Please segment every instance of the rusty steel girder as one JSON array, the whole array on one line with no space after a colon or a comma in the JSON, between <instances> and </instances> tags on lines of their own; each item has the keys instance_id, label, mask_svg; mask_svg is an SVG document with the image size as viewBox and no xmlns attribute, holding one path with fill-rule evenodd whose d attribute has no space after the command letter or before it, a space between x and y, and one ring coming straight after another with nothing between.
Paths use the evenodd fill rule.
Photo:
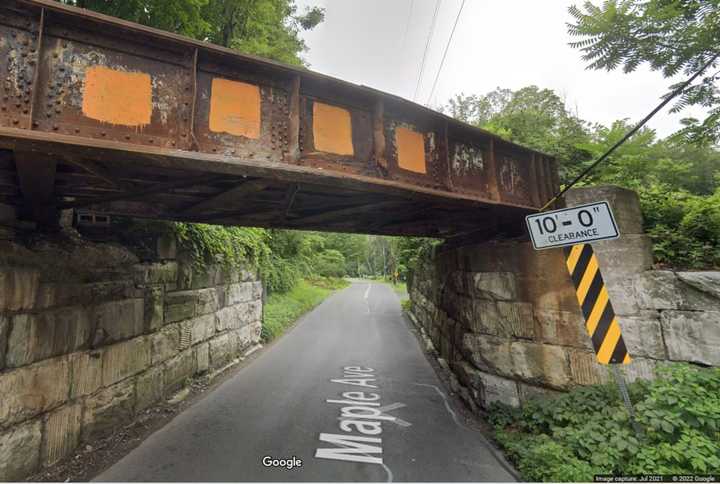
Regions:
<instances>
[{"instance_id":1,"label":"rusty steel girder","mask_svg":"<svg viewBox=\"0 0 720 484\"><path fill-rule=\"evenodd\" d=\"M350 193L384 193L398 200L426 200L450 210L455 201L463 210L475 207L492 208L501 219L503 207L516 214L532 211L548 201L558 186L556 162L549 156L506 141L490 133L462 123L401 98L301 69L46 0L6 0L0 7L0 147L16 153L36 153L57 158L57 163L83 167L97 184L54 184L54 195L59 206L84 200L97 206L104 201L95 191L105 182L108 190L121 189L108 203L122 199L122 179L136 169L135 178L142 178L142 167L151 167L167 181L182 172L195 175L212 173L279 181L286 185L285 198L293 186L312 186L308 193L345 189ZM282 218L270 216L264 226L292 226L293 218L285 207ZM166 212L135 215L180 219L170 205ZM243 223L243 217L215 217L215 221ZM432 235L425 229L409 229L400 233ZM421 214L408 222L425 227ZM220 211L236 207L216 206Z\"/></svg>"}]
</instances>

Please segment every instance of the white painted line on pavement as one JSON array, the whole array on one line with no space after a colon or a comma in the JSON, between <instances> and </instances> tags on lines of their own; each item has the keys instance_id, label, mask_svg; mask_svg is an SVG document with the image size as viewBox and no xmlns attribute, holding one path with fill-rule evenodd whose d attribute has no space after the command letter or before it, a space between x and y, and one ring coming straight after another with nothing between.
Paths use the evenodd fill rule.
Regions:
<instances>
[{"instance_id":1,"label":"white painted line on pavement","mask_svg":"<svg viewBox=\"0 0 720 484\"><path fill-rule=\"evenodd\" d=\"M414 385L427 387L432 388L442 397L446 410L449 412L454 422L460 427L468 430L472 430L460 422L455 412L450 406L445 393L440 390L437 386L429 384L419 383L413 383Z\"/></svg>"},{"instance_id":2,"label":"white painted line on pavement","mask_svg":"<svg viewBox=\"0 0 720 484\"><path fill-rule=\"evenodd\" d=\"M368 300L369 295L372 285L373 284L368 284L368 286L366 290L364 295L364 299Z\"/></svg>"}]
</instances>

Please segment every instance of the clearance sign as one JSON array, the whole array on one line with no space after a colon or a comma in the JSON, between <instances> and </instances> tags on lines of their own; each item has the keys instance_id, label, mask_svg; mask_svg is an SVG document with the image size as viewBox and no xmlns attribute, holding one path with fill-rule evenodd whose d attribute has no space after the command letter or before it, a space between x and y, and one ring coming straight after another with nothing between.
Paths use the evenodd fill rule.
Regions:
<instances>
[{"instance_id":1,"label":"clearance sign","mask_svg":"<svg viewBox=\"0 0 720 484\"><path fill-rule=\"evenodd\" d=\"M526 221L535 250L540 250L555 247L564 247L567 268L576 290L577 298L586 322L586 329L591 338L598 361L603 364L627 364L632 360L628 354L595 254L589 242L619 238L619 233L613 215L607 202L601 202L527 216Z\"/></svg>"}]
</instances>

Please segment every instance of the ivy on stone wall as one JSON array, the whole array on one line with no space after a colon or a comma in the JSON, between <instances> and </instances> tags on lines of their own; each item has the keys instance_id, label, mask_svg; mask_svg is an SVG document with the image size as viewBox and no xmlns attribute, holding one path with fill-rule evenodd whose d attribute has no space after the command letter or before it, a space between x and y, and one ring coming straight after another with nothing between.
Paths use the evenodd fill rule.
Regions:
<instances>
[{"instance_id":1,"label":"ivy on stone wall","mask_svg":"<svg viewBox=\"0 0 720 484\"><path fill-rule=\"evenodd\" d=\"M271 255L271 251L268 242L268 235L266 230L258 228L238 227L230 227L202 224L174 223L173 227L179 243L184 252L192 257L193 264L201 269L208 264L216 264L228 267L235 267L248 264L256 268L260 267L267 263Z\"/></svg>"}]
</instances>

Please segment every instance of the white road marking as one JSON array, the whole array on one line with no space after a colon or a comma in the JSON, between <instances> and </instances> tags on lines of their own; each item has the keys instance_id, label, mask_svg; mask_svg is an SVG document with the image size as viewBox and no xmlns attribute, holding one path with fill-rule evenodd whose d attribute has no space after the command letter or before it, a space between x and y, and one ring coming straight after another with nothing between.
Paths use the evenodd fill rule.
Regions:
<instances>
[{"instance_id":1,"label":"white road marking","mask_svg":"<svg viewBox=\"0 0 720 484\"><path fill-rule=\"evenodd\" d=\"M519 479L517 472L506 462L504 458L485 438L481 433L480 437L481 437L480 441L497 461L509 474L517 479ZM446 395L436 385L412 382L413 385L422 386L432 388L442 397L446 410L450 413L455 424L468 431L477 432L460 422L456 414L451 408Z\"/></svg>"},{"instance_id":2,"label":"white road marking","mask_svg":"<svg viewBox=\"0 0 720 484\"><path fill-rule=\"evenodd\" d=\"M384 406L377 408L385 415L387 415L387 412L400 408L406 407L406 404L398 402ZM408 427L412 425L412 424L404 420L394 416L393 422L402 427Z\"/></svg>"},{"instance_id":3,"label":"white road marking","mask_svg":"<svg viewBox=\"0 0 720 484\"><path fill-rule=\"evenodd\" d=\"M458 426L467 430L472 430L460 422L455 412L450 406L445 393L440 390L437 386L429 384L417 383L413 383L414 385L427 387L432 388L442 397L446 410L449 412L453 420Z\"/></svg>"},{"instance_id":4,"label":"white road marking","mask_svg":"<svg viewBox=\"0 0 720 484\"><path fill-rule=\"evenodd\" d=\"M368 284L368 286L364 294L364 299L368 300L369 295L372 285L373 284Z\"/></svg>"},{"instance_id":5,"label":"white road marking","mask_svg":"<svg viewBox=\"0 0 720 484\"><path fill-rule=\"evenodd\" d=\"M387 412L400 408L406 407L407 405L403 403L397 402L386 406L378 407L376 410L382 413L377 417L392 422L402 427L407 427L412 426L412 424L402 419L388 414ZM339 416L337 420L343 420L348 417Z\"/></svg>"}]
</instances>

